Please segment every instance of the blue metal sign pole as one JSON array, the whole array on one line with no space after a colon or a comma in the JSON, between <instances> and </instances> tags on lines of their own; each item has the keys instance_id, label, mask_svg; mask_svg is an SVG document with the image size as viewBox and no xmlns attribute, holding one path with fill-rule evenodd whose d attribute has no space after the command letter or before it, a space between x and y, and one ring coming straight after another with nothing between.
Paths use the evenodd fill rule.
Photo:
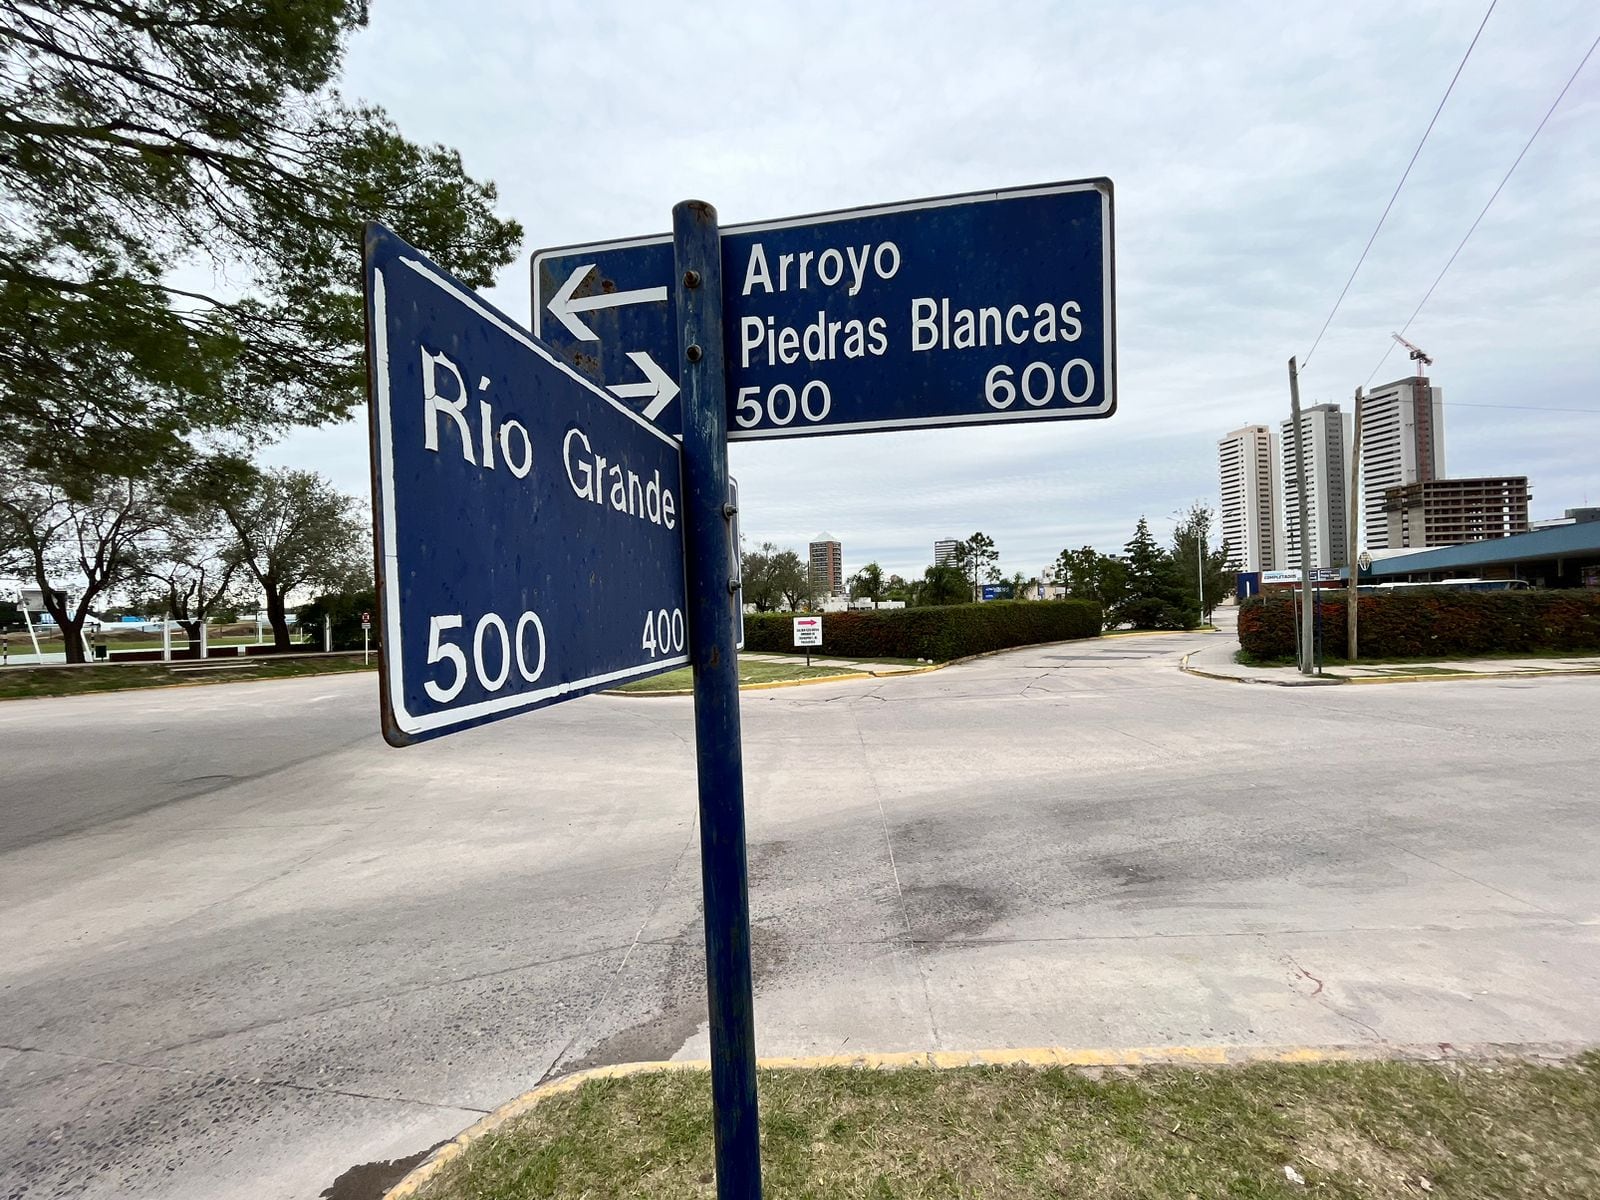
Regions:
<instances>
[{"instance_id":1,"label":"blue metal sign pole","mask_svg":"<svg viewBox=\"0 0 1600 1200\"><path fill-rule=\"evenodd\" d=\"M727 454L727 412L720 235L715 208L698 200L675 205L673 219L683 433L683 482L691 662L693 671L717 1192L718 1200L759 1200L761 1188L745 831L735 618L737 582L730 576L733 507L730 500Z\"/></svg>"}]
</instances>

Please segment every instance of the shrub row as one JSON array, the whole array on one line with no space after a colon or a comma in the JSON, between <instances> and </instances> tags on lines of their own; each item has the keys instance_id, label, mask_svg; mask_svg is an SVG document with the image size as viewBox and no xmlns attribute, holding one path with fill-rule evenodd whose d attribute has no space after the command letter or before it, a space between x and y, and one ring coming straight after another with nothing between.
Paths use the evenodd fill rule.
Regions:
<instances>
[{"instance_id":1,"label":"shrub row","mask_svg":"<svg viewBox=\"0 0 1600 1200\"><path fill-rule=\"evenodd\" d=\"M886 610L871 610L824 614L821 654L857 658L923 658L940 661L1017 646L1097 636L1101 630L1101 609L1095 602L1079 600L1048 600L1044 601L1004 601ZM746 614L746 649L761 652L794 652L791 614Z\"/></svg>"},{"instance_id":2,"label":"shrub row","mask_svg":"<svg viewBox=\"0 0 1600 1200\"><path fill-rule=\"evenodd\" d=\"M1359 648L1362 658L1441 657L1511 652L1600 650L1600 590L1464 592L1435 589L1418 589L1390 594L1361 595L1358 601ZM1286 597L1255 597L1241 604L1238 627L1241 646L1248 653L1262 659L1294 658L1294 613ZM1325 652L1331 657L1342 657L1345 646L1346 606L1343 591L1319 602Z\"/></svg>"}]
</instances>

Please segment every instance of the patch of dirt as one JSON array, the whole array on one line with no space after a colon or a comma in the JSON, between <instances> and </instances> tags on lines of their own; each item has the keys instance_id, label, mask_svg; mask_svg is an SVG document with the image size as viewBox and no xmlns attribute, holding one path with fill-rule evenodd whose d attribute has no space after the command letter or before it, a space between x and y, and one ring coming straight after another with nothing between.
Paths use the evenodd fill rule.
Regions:
<instances>
[{"instance_id":1,"label":"patch of dirt","mask_svg":"<svg viewBox=\"0 0 1600 1200\"><path fill-rule=\"evenodd\" d=\"M402 1159L370 1162L354 1166L337 1177L331 1185L320 1193L321 1200L381 1200L384 1194L444 1142L439 1143Z\"/></svg>"}]
</instances>

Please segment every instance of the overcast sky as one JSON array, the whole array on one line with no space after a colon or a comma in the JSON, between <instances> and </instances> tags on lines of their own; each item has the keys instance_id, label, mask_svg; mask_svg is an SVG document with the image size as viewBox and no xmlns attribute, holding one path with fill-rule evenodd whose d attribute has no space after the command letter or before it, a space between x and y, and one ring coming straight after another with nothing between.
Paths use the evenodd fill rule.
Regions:
<instances>
[{"instance_id":1,"label":"overcast sky","mask_svg":"<svg viewBox=\"0 0 1600 1200\"><path fill-rule=\"evenodd\" d=\"M724 224L949 193L1104 175L1116 183L1119 412L1109 420L735 444L746 538L800 547L823 528L842 539L847 572L874 558L890 571L921 574L936 538L984 531L996 540L1003 570L1037 573L1066 545L1119 549L1142 513L1165 540L1173 513L1197 498L1216 505L1216 439L1233 427L1287 416L1287 357L1308 351L1483 14L1485 3L1347 3L1338 6L881 3L571 3L381 0L352 44L342 91L386 108L409 137L458 147L470 172L499 185L501 212L522 221L529 239L490 297L518 320L529 321L528 254L540 247L666 231L674 202L691 196L715 203ZM1433 381L1444 388L1449 473L1530 475L1535 518L1600 498L1600 54L1586 68L1408 335L1434 356ZM1350 403L1600 29L1594 0L1524 0L1498 6L1349 297L1302 376L1302 400ZM322 469L353 493L369 488L364 418L345 427L299 432L268 452L269 460ZM1397 350L1373 382L1409 373Z\"/></svg>"}]
</instances>

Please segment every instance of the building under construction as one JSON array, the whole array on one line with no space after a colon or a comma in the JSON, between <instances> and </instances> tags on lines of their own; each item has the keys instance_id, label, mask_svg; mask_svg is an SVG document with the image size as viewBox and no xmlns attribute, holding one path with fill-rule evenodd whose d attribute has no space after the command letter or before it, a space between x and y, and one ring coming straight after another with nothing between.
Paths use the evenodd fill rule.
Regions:
<instances>
[{"instance_id":1,"label":"building under construction","mask_svg":"<svg viewBox=\"0 0 1600 1200\"><path fill-rule=\"evenodd\" d=\"M1529 492L1527 476L1510 477L1436 478L1385 488L1382 497L1389 549L1447 546L1507 537L1529 531Z\"/></svg>"}]
</instances>

